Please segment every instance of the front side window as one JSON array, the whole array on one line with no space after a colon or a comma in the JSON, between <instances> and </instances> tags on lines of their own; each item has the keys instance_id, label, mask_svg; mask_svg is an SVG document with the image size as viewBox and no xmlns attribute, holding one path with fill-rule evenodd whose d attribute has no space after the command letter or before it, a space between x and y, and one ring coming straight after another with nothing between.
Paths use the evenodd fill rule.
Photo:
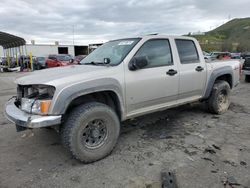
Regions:
<instances>
[{"instance_id":1,"label":"front side window","mask_svg":"<svg viewBox=\"0 0 250 188\"><path fill-rule=\"evenodd\" d=\"M150 68L155 67L172 65L173 64L171 51L169 41L166 39L155 39L145 42L143 45L136 54L135 57L141 57L145 56L148 61L148 65L144 68Z\"/></svg>"},{"instance_id":2,"label":"front side window","mask_svg":"<svg viewBox=\"0 0 250 188\"><path fill-rule=\"evenodd\" d=\"M191 40L176 39L175 41L177 46L178 51L181 63L182 64L197 63L199 62L199 58L197 50L194 42Z\"/></svg>"}]
</instances>

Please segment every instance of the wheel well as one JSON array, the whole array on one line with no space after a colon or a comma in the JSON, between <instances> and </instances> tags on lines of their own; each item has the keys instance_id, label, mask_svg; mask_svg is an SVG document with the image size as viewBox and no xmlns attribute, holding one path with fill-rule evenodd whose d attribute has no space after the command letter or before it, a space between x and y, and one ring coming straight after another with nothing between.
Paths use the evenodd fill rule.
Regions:
<instances>
[{"instance_id":1,"label":"wheel well","mask_svg":"<svg viewBox=\"0 0 250 188\"><path fill-rule=\"evenodd\" d=\"M111 107L117 114L120 120L122 115L120 103L119 99L116 93L112 91L102 91L100 92L96 92L80 96L76 98L71 101L67 108L66 113L67 114L69 113L71 109L81 104L87 103L90 102L99 102L107 105Z\"/></svg>"},{"instance_id":2,"label":"wheel well","mask_svg":"<svg viewBox=\"0 0 250 188\"><path fill-rule=\"evenodd\" d=\"M222 75L216 78L215 82L218 80L222 80L228 82L230 86L231 90L232 88L232 84L233 86L232 81L232 76L229 74L225 74L223 75Z\"/></svg>"}]
</instances>

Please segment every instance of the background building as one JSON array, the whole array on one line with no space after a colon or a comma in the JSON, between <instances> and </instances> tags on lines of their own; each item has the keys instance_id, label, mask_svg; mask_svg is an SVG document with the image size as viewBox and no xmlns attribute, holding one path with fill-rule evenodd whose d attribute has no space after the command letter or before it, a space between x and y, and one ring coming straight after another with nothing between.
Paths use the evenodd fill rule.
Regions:
<instances>
[{"instance_id":1,"label":"background building","mask_svg":"<svg viewBox=\"0 0 250 188\"><path fill-rule=\"evenodd\" d=\"M56 43L52 45L44 44L26 44L26 48L28 55L31 51L33 56L47 56L50 54L70 54L74 56L81 55L86 55L91 52L102 44L98 44L82 45L64 45L58 44L56 41ZM0 45L0 57L4 56L3 49Z\"/></svg>"},{"instance_id":2,"label":"background building","mask_svg":"<svg viewBox=\"0 0 250 188\"><path fill-rule=\"evenodd\" d=\"M56 45L58 44L52 45L47 45L31 44L27 44L26 46L28 54L30 51L35 56L46 56L50 54L70 54L74 56L81 55L87 55L88 53L88 46L83 46L65 45Z\"/></svg>"}]
</instances>

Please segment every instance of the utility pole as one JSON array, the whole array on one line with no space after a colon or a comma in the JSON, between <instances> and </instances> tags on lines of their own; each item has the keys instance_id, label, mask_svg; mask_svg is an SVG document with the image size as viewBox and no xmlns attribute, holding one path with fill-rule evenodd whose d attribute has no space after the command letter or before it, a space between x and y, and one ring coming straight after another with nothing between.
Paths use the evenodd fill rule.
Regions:
<instances>
[{"instance_id":1,"label":"utility pole","mask_svg":"<svg viewBox=\"0 0 250 188\"><path fill-rule=\"evenodd\" d=\"M75 26L73 24L73 46L74 44L74 39L75 27L74 29Z\"/></svg>"}]
</instances>

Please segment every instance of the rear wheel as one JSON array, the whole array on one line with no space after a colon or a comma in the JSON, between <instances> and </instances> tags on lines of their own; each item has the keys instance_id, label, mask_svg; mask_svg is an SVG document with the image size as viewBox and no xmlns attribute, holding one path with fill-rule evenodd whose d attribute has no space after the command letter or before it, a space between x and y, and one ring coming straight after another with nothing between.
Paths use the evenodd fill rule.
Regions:
<instances>
[{"instance_id":1,"label":"rear wheel","mask_svg":"<svg viewBox=\"0 0 250 188\"><path fill-rule=\"evenodd\" d=\"M250 75L245 75L245 82L249 83L250 81Z\"/></svg>"},{"instance_id":2,"label":"rear wheel","mask_svg":"<svg viewBox=\"0 0 250 188\"><path fill-rule=\"evenodd\" d=\"M104 104L95 102L84 104L77 107L72 111L67 119L63 125L61 132L61 136L63 144L69 149L73 157L85 163L93 162L101 159L107 156L113 149L118 139L120 131L120 123L118 117L112 108Z\"/></svg>"},{"instance_id":3,"label":"rear wheel","mask_svg":"<svg viewBox=\"0 0 250 188\"><path fill-rule=\"evenodd\" d=\"M218 82L217 80L213 87L212 92L207 102L208 108L208 110L212 113L217 114L221 114L225 113L228 109L230 104L230 87L228 83L228 82L220 80Z\"/></svg>"}]
</instances>

